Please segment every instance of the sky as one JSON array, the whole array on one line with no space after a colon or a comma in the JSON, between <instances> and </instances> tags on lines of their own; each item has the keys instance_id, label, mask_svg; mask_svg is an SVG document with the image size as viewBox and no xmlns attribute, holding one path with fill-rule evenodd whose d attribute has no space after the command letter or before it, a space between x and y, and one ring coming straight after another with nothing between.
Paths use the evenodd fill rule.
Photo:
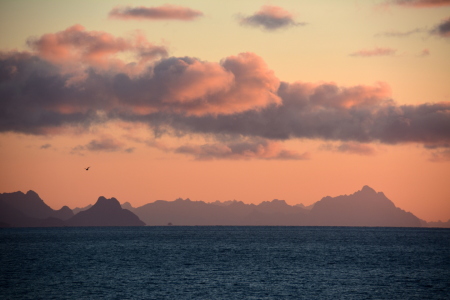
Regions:
<instances>
[{"instance_id":1,"label":"sky","mask_svg":"<svg viewBox=\"0 0 450 300\"><path fill-rule=\"evenodd\" d=\"M47 1L2 0L0 6L0 192L35 190L45 202L55 210L67 205L72 208L93 204L99 196L112 197L137 207L156 200L174 200L181 197L204 202L235 200L252 203L282 199L291 205L299 204L310 205L323 197L351 194L367 185L384 194L397 206L427 221L449 220L450 213L450 0L310 1L206 1Z\"/></svg>"}]
</instances>

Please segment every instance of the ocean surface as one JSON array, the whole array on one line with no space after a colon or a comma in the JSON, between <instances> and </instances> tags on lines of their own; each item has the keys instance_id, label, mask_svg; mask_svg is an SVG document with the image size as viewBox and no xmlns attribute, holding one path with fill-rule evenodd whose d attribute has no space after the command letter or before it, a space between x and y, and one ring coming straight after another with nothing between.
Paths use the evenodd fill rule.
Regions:
<instances>
[{"instance_id":1,"label":"ocean surface","mask_svg":"<svg viewBox=\"0 0 450 300\"><path fill-rule=\"evenodd\" d=\"M450 229L327 227L191 227L167 226L163 227L19 228L0 229L0 299L6 299L450 299Z\"/></svg>"}]
</instances>

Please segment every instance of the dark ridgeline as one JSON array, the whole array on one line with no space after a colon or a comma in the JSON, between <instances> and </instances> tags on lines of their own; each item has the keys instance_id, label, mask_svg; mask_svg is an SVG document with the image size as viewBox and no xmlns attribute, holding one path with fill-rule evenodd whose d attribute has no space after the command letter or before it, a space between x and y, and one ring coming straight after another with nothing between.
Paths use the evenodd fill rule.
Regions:
<instances>
[{"instance_id":1,"label":"dark ridgeline","mask_svg":"<svg viewBox=\"0 0 450 300\"><path fill-rule=\"evenodd\" d=\"M140 217L148 225L165 225L170 222L174 225L266 225L293 226L373 226L396 227L422 227L421 220L413 215L398 208L382 193L378 193L369 187L365 185L362 190L350 195L334 197L324 197L309 210L299 205L291 206L283 200L264 201L258 205L244 203L240 201L233 201L206 203L202 201L195 201L179 199L171 202L161 200L133 209L134 213Z\"/></svg>"},{"instance_id":2,"label":"dark ridgeline","mask_svg":"<svg viewBox=\"0 0 450 300\"><path fill-rule=\"evenodd\" d=\"M284 200L265 201L259 204L246 204L241 201L231 201L207 203L200 201L178 199L174 201L166 201L160 200L134 208L127 202L121 205L115 198L108 199L100 196L96 204L74 209L75 215L66 207L56 211L47 206L34 191L30 191L25 194L21 192L0 194L0 227L87 226L141 226L145 225L162 226L170 225L204 226L225 225L234 226L256 226L260 225L277 226L371 226L394 227L450 227L450 222L427 222L419 219L411 213L398 208L381 192L377 192L365 185L361 190L353 194L334 197L324 197L319 201L307 207L300 205L289 206Z\"/></svg>"},{"instance_id":3,"label":"dark ridgeline","mask_svg":"<svg viewBox=\"0 0 450 300\"><path fill-rule=\"evenodd\" d=\"M306 214L306 210L298 207L293 207L286 204L284 200L274 200L271 202L264 202L258 205L250 204L245 204L240 201L234 201L207 203L200 201L195 201L179 199L171 202L160 200L133 209L133 212L141 218L148 225L166 225L171 222L174 225L228 225L232 226L259 225L298 225L296 222Z\"/></svg>"},{"instance_id":4,"label":"dark ridgeline","mask_svg":"<svg viewBox=\"0 0 450 300\"><path fill-rule=\"evenodd\" d=\"M67 226L143 226L146 224L130 211L122 208L118 200L114 198L107 199L101 195L93 206L86 210L81 211L66 222Z\"/></svg>"},{"instance_id":5,"label":"dark ridgeline","mask_svg":"<svg viewBox=\"0 0 450 300\"><path fill-rule=\"evenodd\" d=\"M59 210L54 210L47 205L39 196L36 192L30 190L25 194L19 191L17 192L0 194L0 200L5 204L20 211L30 217L40 219L45 219L50 217L57 218L63 220L67 220L75 215L69 207L64 206Z\"/></svg>"},{"instance_id":6,"label":"dark ridgeline","mask_svg":"<svg viewBox=\"0 0 450 300\"><path fill-rule=\"evenodd\" d=\"M108 199L100 197L95 205L90 208L76 215L66 206L58 210L54 210L47 206L35 191L29 191L25 194L21 192L7 193L0 194L0 227L52 227L75 226L141 226L146 225L139 218L128 210L122 209L118 201L114 198Z\"/></svg>"},{"instance_id":7,"label":"dark ridgeline","mask_svg":"<svg viewBox=\"0 0 450 300\"><path fill-rule=\"evenodd\" d=\"M44 202L36 192L30 190L25 194L21 192L7 193L0 194L0 223L3 223L3 226L24 227L45 227L64 226L64 221L74 216L73 212L66 205L59 210L54 210L44 203Z\"/></svg>"}]
</instances>

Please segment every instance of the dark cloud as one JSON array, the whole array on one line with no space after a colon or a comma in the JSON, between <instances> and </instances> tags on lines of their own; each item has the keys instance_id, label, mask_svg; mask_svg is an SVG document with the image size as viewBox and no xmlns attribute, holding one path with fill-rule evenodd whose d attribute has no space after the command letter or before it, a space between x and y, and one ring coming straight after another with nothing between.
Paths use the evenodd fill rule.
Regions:
<instances>
[{"instance_id":1,"label":"dark cloud","mask_svg":"<svg viewBox=\"0 0 450 300\"><path fill-rule=\"evenodd\" d=\"M449 18L439 23L441 24L436 25L432 31L431 30L431 34L437 35L446 38L450 38L450 18Z\"/></svg>"},{"instance_id":2,"label":"dark cloud","mask_svg":"<svg viewBox=\"0 0 450 300\"><path fill-rule=\"evenodd\" d=\"M41 144L40 149L47 149L51 147L52 147L52 145L47 143L47 144L42 145Z\"/></svg>"},{"instance_id":3,"label":"dark cloud","mask_svg":"<svg viewBox=\"0 0 450 300\"><path fill-rule=\"evenodd\" d=\"M294 26L299 26L306 25L306 23L300 23L295 21L292 14L280 7L274 6L263 6L259 11L250 16L244 17L240 17L240 24L242 25L256 27L261 27L267 30L274 30Z\"/></svg>"},{"instance_id":4,"label":"dark cloud","mask_svg":"<svg viewBox=\"0 0 450 300\"><path fill-rule=\"evenodd\" d=\"M204 15L201 11L191 9L186 7L165 4L167 5L156 7L142 7L144 6L136 7L116 7L109 13L109 17L113 18L122 19L130 19L163 20L176 20L191 21Z\"/></svg>"}]
</instances>

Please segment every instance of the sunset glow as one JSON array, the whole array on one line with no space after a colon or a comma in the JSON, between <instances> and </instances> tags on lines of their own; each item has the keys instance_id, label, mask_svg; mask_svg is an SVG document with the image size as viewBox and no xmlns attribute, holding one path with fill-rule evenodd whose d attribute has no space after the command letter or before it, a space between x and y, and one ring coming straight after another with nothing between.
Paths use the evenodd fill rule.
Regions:
<instances>
[{"instance_id":1,"label":"sunset glow","mask_svg":"<svg viewBox=\"0 0 450 300\"><path fill-rule=\"evenodd\" d=\"M450 1L305 1L284 0L275 2L259 1L132 1L20 1L0 2L0 154L1 160L0 193L33 190L54 210L66 205L72 208L93 204L99 196L114 197L135 207L160 199L173 200L180 197L209 202L236 199L248 204L282 198L289 204L310 205L323 197L350 194L367 185L383 193L399 207L426 221L450 220Z\"/></svg>"}]
</instances>

